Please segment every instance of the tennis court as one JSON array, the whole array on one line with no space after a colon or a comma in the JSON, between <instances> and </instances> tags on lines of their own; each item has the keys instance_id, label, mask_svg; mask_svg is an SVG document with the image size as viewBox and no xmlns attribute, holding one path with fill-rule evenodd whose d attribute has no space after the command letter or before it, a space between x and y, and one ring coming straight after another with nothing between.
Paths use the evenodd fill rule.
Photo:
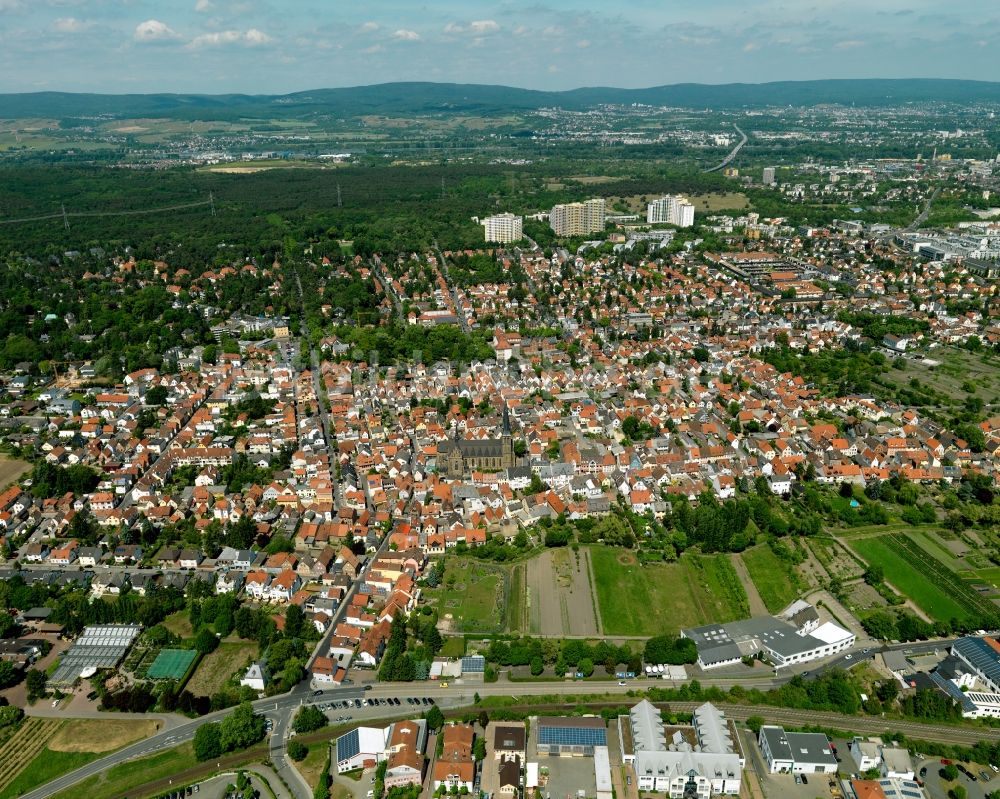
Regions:
<instances>
[{"instance_id":1,"label":"tennis court","mask_svg":"<svg viewBox=\"0 0 1000 799\"><path fill-rule=\"evenodd\" d=\"M152 679L178 679L182 678L198 653L193 650L169 649L163 649L158 654L156 658L147 670L146 677Z\"/></svg>"}]
</instances>

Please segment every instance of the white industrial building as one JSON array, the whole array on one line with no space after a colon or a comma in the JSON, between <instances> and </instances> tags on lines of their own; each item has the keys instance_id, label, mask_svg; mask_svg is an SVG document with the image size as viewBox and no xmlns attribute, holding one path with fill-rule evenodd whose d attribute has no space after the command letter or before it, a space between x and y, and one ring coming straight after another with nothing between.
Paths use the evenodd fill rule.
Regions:
<instances>
[{"instance_id":1,"label":"white industrial building","mask_svg":"<svg viewBox=\"0 0 1000 799\"><path fill-rule=\"evenodd\" d=\"M341 736L336 740L336 753L337 773L344 773L358 769L374 767L377 763L385 758L386 745L392 728L357 727Z\"/></svg>"},{"instance_id":2,"label":"white industrial building","mask_svg":"<svg viewBox=\"0 0 1000 799\"><path fill-rule=\"evenodd\" d=\"M794 773L798 774L827 773L837 773L838 763L830 747L829 737L821 733L788 733L780 726L765 725L761 727L759 738L760 748L771 773Z\"/></svg>"},{"instance_id":3,"label":"white industrial building","mask_svg":"<svg viewBox=\"0 0 1000 799\"><path fill-rule=\"evenodd\" d=\"M613 795L613 789L609 750L607 746L597 746L594 750L595 784L596 782L596 799L612 799Z\"/></svg>"},{"instance_id":4,"label":"white industrial building","mask_svg":"<svg viewBox=\"0 0 1000 799\"><path fill-rule=\"evenodd\" d=\"M931 679L940 690L951 697L961 707L963 716L967 718L1000 718L1000 640L987 636L966 636L952 644L950 656L938 666L937 670L930 675Z\"/></svg>"},{"instance_id":5,"label":"white industrial building","mask_svg":"<svg viewBox=\"0 0 1000 799\"><path fill-rule=\"evenodd\" d=\"M832 622L820 624L814 610L807 606L798 608L792 613L785 612L786 620L773 617L759 617L722 624L713 624L681 631L681 635L695 641L699 655L698 665L705 669L736 665L744 657L762 655L778 669L836 655L853 647L856 641L854 634Z\"/></svg>"}]
</instances>

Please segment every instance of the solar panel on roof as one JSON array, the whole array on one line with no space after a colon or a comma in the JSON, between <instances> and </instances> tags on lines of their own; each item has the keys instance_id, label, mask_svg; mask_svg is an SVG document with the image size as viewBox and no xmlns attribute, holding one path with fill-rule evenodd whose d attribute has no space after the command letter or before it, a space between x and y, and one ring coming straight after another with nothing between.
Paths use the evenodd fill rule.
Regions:
<instances>
[{"instance_id":1,"label":"solar panel on roof","mask_svg":"<svg viewBox=\"0 0 1000 799\"><path fill-rule=\"evenodd\" d=\"M461 660L461 668L463 673L483 673L485 670L485 658L482 656L464 656Z\"/></svg>"},{"instance_id":2,"label":"solar panel on roof","mask_svg":"<svg viewBox=\"0 0 1000 799\"><path fill-rule=\"evenodd\" d=\"M545 744L583 746L603 746L607 745L606 730L601 728L559 727L539 726L539 743Z\"/></svg>"},{"instance_id":3,"label":"solar panel on roof","mask_svg":"<svg viewBox=\"0 0 1000 799\"><path fill-rule=\"evenodd\" d=\"M338 761L348 760L360 753L360 738L358 730L356 729L338 738L336 744Z\"/></svg>"}]
</instances>

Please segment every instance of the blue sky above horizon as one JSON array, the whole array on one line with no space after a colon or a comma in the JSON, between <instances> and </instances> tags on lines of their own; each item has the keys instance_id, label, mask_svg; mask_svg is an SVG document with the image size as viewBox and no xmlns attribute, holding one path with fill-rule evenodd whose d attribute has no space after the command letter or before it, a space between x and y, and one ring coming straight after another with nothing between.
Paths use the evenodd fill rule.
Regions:
<instances>
[{"instance_id":1,"label":"blue sky above horizon","mask_svg":"<svg viewBox=\"0 0 1000 799\"><path fill-rule=\"evenodd\" d=\"M0 91L275 93L406 80L501 84L540 89L563 89L594 85L640 87L683 82L717 83L864 77L931 77L1000 80L1000 5L979 0L811 0L544 0L521 2L355 0L0 0Z\"/></svg>"}]
</instances>

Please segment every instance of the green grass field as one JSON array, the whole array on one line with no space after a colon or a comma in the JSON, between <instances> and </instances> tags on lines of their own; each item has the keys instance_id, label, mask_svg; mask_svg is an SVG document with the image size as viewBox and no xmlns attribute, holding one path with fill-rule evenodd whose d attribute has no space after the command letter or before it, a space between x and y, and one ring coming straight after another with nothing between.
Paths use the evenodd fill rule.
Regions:
<instances>
[{"instance_id":1,"label":"green grass field","mask_svg":"<svg viewBox=\"0 0 1000 799\"><path fill-rule=\"evenodd\" d=\"M191 638L194 634L190 621L190 616L188 610L181 610L170 615L163 621L163 625L172 633L181 638Z\"/></svg>"},{"instance_id":2,"label":"green grass field","mask_svg":"<svg viewBox=\"0 0 1000 799\"><path fill-rule=\"evenodd\" d=\"M86 779L60 793L55 795L54 799L78 799L83 796L101 797L125 794L136 786L174 775L197 765L192 746L189 742L181 746L146 757L122 763L111 768L102 773ZM31 787L37 787L37 782Z\"/></svg>"},{"instance_id":3,"label":"green grass field","mask_svg":"<svg viewBox=\"0 0 1000 799\"><path fill-rule=\"evenodd\" d=\"M763 544L744 551L741 555L753 582L769 612L776 613L784 608L797 598L799 593L795 583L791 565L786 563L777 557L768 545Z\"/></svg>"},{"instance_id":4,"label":"green grass field","mask_svg":"<svg viewBox=\"0 0 1000 799\"><path fill-rule=\"evenodd\" d=\"M712 621L727 616L731 618L746 618L750 615L747 595L729 558L723 555L693 556L681 560L687 571L689 582L696 582L701 591L692 591L692 595L699 603L699 610Z\"/></svg>"},{"instance_id":5,"label":"green grass field","mask_svg":"<svg viewBox=\"0 0 1000 799\"><path fill-rule=\"evenodd\" d=\"M203 657L197 668L187 683L187 689L196 696L210 696L219 691L232 676L244 668L249 660L257 655L258 648L256 644L248 642L229 643L224 641L215 651Z\"/></svg>"},{"instance_id":6,"label":"green grass field","mask_svg":"<svg viewBox=\"0 0 1000 799\"><path fill-rule=\"evenodd\" d=\"M55 751L45 748L28 764L0 794L0 799L12 799L62 775L81 767L103 755L86 752L67 752ZM74 794L80 796L86 794Z\"/></svg>"},{"instance_id":7,"label":"green grass field","mask_svg":"<svg viewBox=\"0 0 1000 799\"><path fill-rule=\"evenodd\" d=\"M197 656L197 652L193 650L169 649L163 649L158 653L156 658L147 670L146 676L151 679L178 679L182 678L191 664Z\"/></svg>"},{"instance_id":8,"label":"green grass field","mask_svg":"<svg viewBox=\"0 0 1000 799\"><path fill-rule=\"evenodd\" d=\"M969 615L967 608L947 591L947 587L938 585L928 574L912 565L899 555L887 541L881 538L869 538L852 541L851 545L868 563L882 565L886 580L915 603L923 611L933 618L941 620L948 620L954 617L965 618Z\"/></svg>"},{"instance_id":9,"label":"green grass field","mask_svg":"<svg viewBox=\"0 0 1000 799\"><path fill-rule=\"evenodd\" d=\"M489 563L472 558L448 557L446 561L444 580L438 588L426 589L424 595L429 600L435 600L440 618L451 621L455 632L500 632L506 623L508 613L503 602L497 602L498 592L505 591L510 581L510 567Z\"/></svg>"},{"instance_id":10,"label":"green grass field","mask_svg":"<svg viewBox=\"0 0 1000 799\"><path fill-rule=\"evenodd\" d=\"M611 635L653 635L678 632L680 628L696 626L714 621L728 621L746 616L746 597L740 586L738 591L727 585L727 569L731 570L730 564L721 556L684 555L677 563L639 565L633 553L626 550L595 546L590 549L598 600L605 633Z\"/></svg>"},{"instance_id":11,"label":"green grass field","mask_svg":"<svg viewBox=\"0 0 1000 799\"><path fill-rule=\"evenodd\" d=\"M510 572L510 581L508 595L508 599L505 610L505 626L508 631L519 631L526 628L526 612L525 601L526 587L525 583L526 577L526 566L523 562L513 565Z\"/></svg>"},{"instance_id":12,"label":"green grass field","mask_svg":"<svg viewBox=\"0 0 1000 799\"><path fill-rule=\"evenodd\" d=\"M1000 586L1000 567L989 567L987 568L978 569L971 573L981 580L995 586Z\"/></svg>"},{"instance_id":13,"label":"green grass field","mask_svg":"<svg viewBox=\"0 0 1000 799\"><path fill-rule=\"evenodd\" d=\"M464 637L445 637L443 646L439 654L443 657L456 658L463 657L466 653L466 642Z\"/></svg>"}]
</instances>

